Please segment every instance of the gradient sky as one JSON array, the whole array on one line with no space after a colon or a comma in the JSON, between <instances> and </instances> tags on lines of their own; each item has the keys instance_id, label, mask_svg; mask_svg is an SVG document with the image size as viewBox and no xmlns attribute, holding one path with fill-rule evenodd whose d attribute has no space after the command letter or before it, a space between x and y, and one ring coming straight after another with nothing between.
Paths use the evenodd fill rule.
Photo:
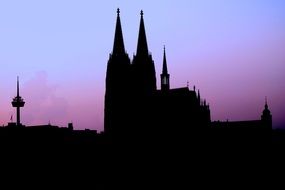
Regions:
<instances>
[{"instance_id":1,"label":"gradient sky","mask_svg":"<svg viewBox=\"0 0 285 190\"><path fill-rule=\"evenodd\" d=\"M171 0L119 1L67 0L10 0L0 2L0 125L6 125L12 114L15 120L15 111L11 106L12 97L16 95L16 76L20 75L21 93L27 104L22 110L22 123L27 125L51 123L55 125L66 126L68 122L73 122L76 129L90 128L99 130L103 130L103 108L105 88L105 77L107 61L112 49L114 34L117 8L121 8L121 20L126 50L131 57L136 50L140 15L140 10L143 9L149 49L152 53L155 62L158 86L161 69L163 52L163 45L166 45L168 68L171 75L171 88L186 86L188 81L191 88L194 84L210 104L212 120L242 120L259 119L264 106L264 97L268 97L269 107L273 115L273 124L275 128L285 126L285 0Z\"/></svg>"}]
</instances>

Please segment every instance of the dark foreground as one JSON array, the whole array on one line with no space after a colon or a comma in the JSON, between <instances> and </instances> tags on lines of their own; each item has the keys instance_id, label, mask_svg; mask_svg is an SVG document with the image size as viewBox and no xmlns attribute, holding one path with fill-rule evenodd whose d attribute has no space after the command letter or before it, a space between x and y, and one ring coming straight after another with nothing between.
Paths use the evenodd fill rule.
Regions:
<instances>
[{"instance_id":1,"label":"dark foreground","mask_svg":"<svg viewBox=\"0 0 285 190\"><path fill-rule=\"evenodd\" d=\"M88 189L165 189L190 189L198 185L199 189L204 187L220 185L230 187L235 187L248 181L253 182L254 178L259 177L256 183L261 184L269 181L261 179L267 178L285 149L285 132L278 130L267 132L263 131L221 130L194 131L188 135L182 134L144 135L135 137L131 136L110 137L103 134L67 134L63 132L37 131L29 131L23 129L19 130L1 131L0 137L2 174L15 181L24 180L25 184L32 185L39 184L38 188L62 188L77 187L81 190L88 186ZM16 183L10 183L10 186L19 185Z\"/></svg>"}]
</instances>

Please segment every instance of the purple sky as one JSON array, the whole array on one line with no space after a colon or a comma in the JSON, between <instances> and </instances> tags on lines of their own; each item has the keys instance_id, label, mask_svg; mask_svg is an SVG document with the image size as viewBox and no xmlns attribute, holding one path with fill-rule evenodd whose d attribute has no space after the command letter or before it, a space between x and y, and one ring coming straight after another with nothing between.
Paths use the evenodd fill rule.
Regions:
<instances>
[{"instance_id":1,"label":"purple sky","mask_svg":"<svg viewBox=\"0 0 285 190\"><path fill-rule=\"evenodd\" d=\"M161 69L163 52L163 45L166 45L168 68L171 75L171 88L186 86L188 81L191 88L194 84L210 104L212 120L242 120L259 119L264 105L264 97L268 97L269 107L273 115L273 127L285 126L285 0L179 0L175 1L165 0L136 2L124 1L104 1L98 2L91 0L41 0L8 0L0 3L0 76L0 124L5 126L9 122L11 115L15 115L15 111L11 106L12 97L16 95L16 76L20 75L21 94L27 103L22 110L22 122L27 125L51 123L57 125L66 126L68 122L73 122L76 129L89 128L103 130L103 105L105 89L105 76L108 57L112 50L117 8L121 8L121 19L126 49L131 57L136 50L138 30L140 17L139 12L143 9L149 48L155 61L158 86Z\"/></svg>"}]
</instances>

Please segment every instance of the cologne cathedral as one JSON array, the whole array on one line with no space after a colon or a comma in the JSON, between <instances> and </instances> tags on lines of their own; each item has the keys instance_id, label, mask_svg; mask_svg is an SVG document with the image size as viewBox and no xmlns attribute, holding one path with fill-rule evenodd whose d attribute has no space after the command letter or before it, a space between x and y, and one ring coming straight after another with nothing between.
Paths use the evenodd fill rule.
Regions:
<instances>
[{"instance_id":1,"label":"cologne cathedral","mask_svg":"<svg viewBox=\"0 0 285 190\"><path fill-rule=\"evenodd\" d=\"M155 134L182 133L186 133L192 130L197 130L209 128L211 123L209 105L206 101L201 99L200 94L195 88L191 91L188 87L170 89L170 75L167 68L167 62L165 48L163 54L163 65L160 77L160 89L157 88L155 65L148 47L145 28L144 24L143 11L139 14L141 15L136 53L131 60L125 49L120 17L120 11L118 8L114 40L113 50L109 57L107 65L106 81L104 129L106 134L122 136L122 134L130 135L151 133Z\"/></svg>"}]
</instances>

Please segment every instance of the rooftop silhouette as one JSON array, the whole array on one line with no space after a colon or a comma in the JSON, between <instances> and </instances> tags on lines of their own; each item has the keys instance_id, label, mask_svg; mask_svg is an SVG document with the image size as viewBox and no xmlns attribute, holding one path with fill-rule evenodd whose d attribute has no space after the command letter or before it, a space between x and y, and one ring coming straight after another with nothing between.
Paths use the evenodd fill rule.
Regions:
<instances>
[{"instance_id":1,"label":"rooftop silhouette","mask_svg":"<svg viewBox=\"0 0 285 190\"><path fill-rule=\"evenodd\" d=\"M176 134L187 136L195 131L201 131L210 130L214 128L224 128L248 130L268 131L269 134L272 129L272 117L268 109L267 102L260 120L229 122L211 122L210 105L201 97L200 90L196 91L195 84L193 90L189 89L189 81L185 87L170 89L170 76L167 66L165 45L163 49L162 71L160 76L161 88L157 89L156 85L155 64L149 51L147 44L147 39L143 15L143 11L141 11L136 56L135 54L131 61L124 49L123 33L118 11L113 51L110 55L107 65L105 103L105 133L113 137L120 137L123 135L137 139L143 138L149 133L169 136ZM120 48L120 51L114 51Z\"/></svg>"},{"instance_id":2,"label":"rooftop silhouette","mask_svg":"<svg viewBox=\"0 0 285 190\"><path fill-rule=\"evenodd\" d=\"M145 138L152 139L153 144L158 139L165 140L171 138L176 140L196 138L192 135L199 133L200 137L213 132L215 138L224 132L231 130L235 131L240 135L240 131L248 131L251 138L260 132L268 139L271 134L272 128L272 117L266 98L264 109L262 113L261 118L249 121L211 121L210 104L201 96L200 89L196 90L195 84L193 89L189 89L189 83L187 80L187 86L183 86L179 88L170 88L170 74L167 66L166 49L164 45L163 50L163 54L162 67L160 77L160 90L156 85L156 75L155 64L149 51L147 43L147 37L145 27L143 10L140 13L140 20L136 53L132 59L130 59L125 49L119 9L117 9L117 18L115 30L113 49L108 60L107 65L106 80L104 132L98 134L97 131L89 130L73 130L73 123L69 123L67 127L60 127L49 124L36 126L26 126L21 123L20 114L20 108L25 106L25 102L20 95L19 78L17 78L17 96L13 98L12 105L17 111L17 123L9 122L8 126L3 128L3 136L7 127L9 130L7 134L12 135L11 131L16 133L27 129L30 141L35 142L31 139L36 139L40 136L48 142L54 141L47 136L55 135L64 142L73 143L77 141L81 143L84 142L100 143L98 141L106 143L109 141L122 141L130 142L145 143ZM17 128L10 129L12 126L25 127L21 130ZM87 136L89 140L84 141ZM215 132L223 130L220 133ZM78 137L82 134L82 138Z\"/></svg>"}]
</instances>

